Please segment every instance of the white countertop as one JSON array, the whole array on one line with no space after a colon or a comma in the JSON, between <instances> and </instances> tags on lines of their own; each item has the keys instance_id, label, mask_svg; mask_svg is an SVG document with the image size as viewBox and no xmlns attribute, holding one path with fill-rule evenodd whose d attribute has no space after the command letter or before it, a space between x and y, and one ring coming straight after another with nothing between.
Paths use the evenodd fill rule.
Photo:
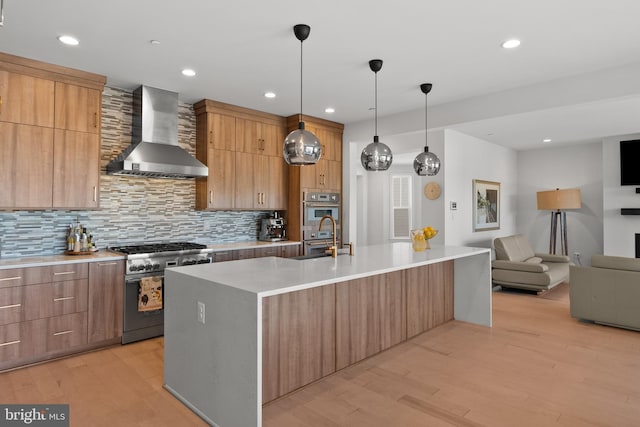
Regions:
<instances>
[{"instance_id":1,"label":"white countertop","mask_svg":"<svg viewBox=\"0 0 640 427\"><path fill-rule=\"evenodd\" d=\"M126 259L124 255L120 253L113 252L107 249L99 249L101 250L93 254L85 255L66 255L62 254L56 255L31 256L19 257L0 258L0 269L36 267L41 266L61 264L69 264L87 262L94 262ZM207 247L217 252L229 250L249 249L289 245L299 245L300 241L282 241L274 242L252 241L239 242L207 245Z\"/></svg>"},{"instance_id":2,"label":"white countertop","mask_svg":"<svg viewBox=\"0 0 640 427\"><path fill-rule=\"evenodd\" d=\"M63 255L35 256L11 258L6 258L0 259L0 270L5 269L35 267L62 264L68 264L90 262L96 262L118 260L122 260L125 258L122 254L106 250L101 250L95 253L87 255Z\"/></svg>"},{"instance_id":3,"label":"white countertop","mask_svg":"<svg viewBox=\"0 0 640 427\"><path fill-rule=\"evenodd\" d=\"M355 247L355 255L342 254L335 258L328 257L300 260L272 257L248 259L221 263L207 264L169 268L171 270L216 283L254 293L261 297L284 293L415 267L485 253L490 254L490 250L486 248L436 246L422 252L414 252L410 242L398 242L387 244L359 247Z\"/></svg>"}]
</instances>

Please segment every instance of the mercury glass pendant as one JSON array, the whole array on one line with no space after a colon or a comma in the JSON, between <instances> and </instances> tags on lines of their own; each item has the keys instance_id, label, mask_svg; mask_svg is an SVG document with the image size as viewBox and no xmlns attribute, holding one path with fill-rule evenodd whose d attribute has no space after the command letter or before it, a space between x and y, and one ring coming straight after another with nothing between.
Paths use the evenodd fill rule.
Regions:
<instances>
[{"instance_id":1,"label":"mercury glass pendant","mask_svg":"<svg viewBox=\"0 0 640 427\"><path fill-rule=\"evenodd\" d=\"M309 36L310 30L310 26L303 24L298 24L293 27L295 36L300 42L300 111L298 128L288 134L284 141L283 148L283 155L286 162L290 165L312 165L317 163L321 156L322 152L322 147L317 137L312 133L306 130L304 125L302 113L302 83L303 79L302 64L302 43Z\"/></svg>"},{"instance_id":2,"label":"mercury glass pendant","mask_svg":"<svg viewBox=\"0 0 640 427\"><path fill-rule=\"evenodd\" d=\"M361 163L365 170L370 171L383 171L388 170L392 163L393 155L390 148L385 144L379 141L377 133L377 73L382 67L383 61L379 59L374 59L369 62L370 69L375 73L375 132L373 142L367 145L363 150L361 154Z\"/></svg>"},{"instance_id":3,"label":"mercury glass pendant","mask_svg":"<svg viewBox=\"0 0 640 427\"><path fill-rule=\"evenodd\" d=\"M418 154L414 160L413 165L415 172L420 176L434 176L439 172L441 163L438 157L434 153L430 152L427 143L427 94L432 90L432 83L424 83L420 85L421 90L425 95L425 144L424 151Z\"/></svg>"}]
</instances>

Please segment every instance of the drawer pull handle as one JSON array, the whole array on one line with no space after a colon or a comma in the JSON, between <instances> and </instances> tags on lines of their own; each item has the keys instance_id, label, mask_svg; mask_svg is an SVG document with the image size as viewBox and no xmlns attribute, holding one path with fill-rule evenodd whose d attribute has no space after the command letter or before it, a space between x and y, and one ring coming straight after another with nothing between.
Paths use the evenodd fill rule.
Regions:
<instances>
[{"instance_id":1,"label":"drawer pull handle","mask_svg":"<svg viewBox=\"0 0 640 427\"><path fill-rule=\"evenodd\" d=\"M0 309L4 309L13 308L21 307L21 304L20 303L11 305L0 306Z\"/></svg>"},{"instance_id":2,"label":"drawer pull handle","mask_svg":"<svg viewBox=\"0 0 640 427\"><path fill-rule=\"evenodd\" d=\"M0 348L1 347L12 345L18 344L22 341L18 340L14 340L16 341L12 341L0 344Z\"/></svg>"},{"instance_id":3,"label":"drawer pull handle","mask_svg":"<svg viewBox=\"0 0 640 427\"><path fill-rule=\"evenodd\" d=\"M68 334L73 333L73 330L67 330L65 331L64 331L53 333L53 336L57 336L64 335Z\"/></svg>"},{"instance_id":4,"label":"drawer pull handle","mask_svg":"<svg viewBox=\"0 0 640 427\"><path fill-rule=\"evenodd\" d=\"M108 263L98 263L98 266L110 266L115 265L118 263L116 262L110 262Z\"/></svg>"},{"instance_id":5,"label":"drawer pull handle","mask_svg":"<svg viewBox=\"0 0 640 427\"><path fill-rule=\"evenodd\" d=\"M75 299L74 295L69 297L64 297L54 298L53 301L56 302L70 300Z\"/></svg>"},{"instance_id":6,"label":"drawer pull handle","mask_svg":"<svg viewBox=\"0 0 640 427\"><path fill-rule=\"evenodd\" d=\"M72 274L76 274L76 272L74 271L69 271L65 272L56 272L55 271L54 276L59 275L65 275Z\"/></svg>"},{"instance_id":7,"label":"drawer pull handle","mask_svg":"<svg viewBox=\"0 0 640 427\"><path fill-rule=\"evenodd\" d=\"M0 279L0 281L3 281L18 280L23 278L20 276L16 276L14 277L9 277Z\"/></svg>"}]
</instances>

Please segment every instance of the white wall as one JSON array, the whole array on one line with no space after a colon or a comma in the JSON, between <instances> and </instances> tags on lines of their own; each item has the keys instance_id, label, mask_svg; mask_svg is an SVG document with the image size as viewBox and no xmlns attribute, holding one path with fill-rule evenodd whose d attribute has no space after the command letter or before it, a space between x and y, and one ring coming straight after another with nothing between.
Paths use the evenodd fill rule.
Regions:
<instances>
[{"instance_id":1,"label":"white wall","mask_svg":"<svg viewBox=\"0 0 640 427\"><path fill-rule=\"evenodd\" d=\"M516 226L519 231L527 236L535 252L549 252L551 212L537 210L536 192L557 189L577 188L581 189L582 208L566 211L568 252L574 262L578 263L573 254L578 251L581 255L580 260L583 265L589 265L593 254L602 253L603 229L603 202L602 189L603 181L602 152L602 142L518 152L518 177L517 206L518 214ZM558 232L556 249L556 253L561 253L560 237Z\"/></svg>"},{"instance_id":2,"label":"white wall","mask_svg":"<svg viewBox=\"0 0 640 427\"><path fill-rule=\"evenodd\" d=\"M415 174L412 164L414 157L424 149L425 140L424 132L415 132L406 134L381 136L380 140L389 146L394 154L394 160L389 170L382 172L366 172L360 164L360 152L369 143L370 131L359 134L345 131L350 141L345 138L345 148L342 154L350 157L343 157L343 165L349 165L347 170L343 171L343 219L343 238L359 245L369 245L382 243L390 240L390 206L389 197L390 179L393 174L412 175L412 223L414 228L430 225L442 232L432 240L432 244L444 244L445 228L443 213L443 196L433 201L425 198L423 194L424 185L428 182L436 181L444 188L444 176L445 164L443 143L444 139L444 131L429 131L428 142L430 151L436 153L441 161L441 169L438 175L431 177L421 177Z\"/></svg>"},{"instance_id":3,"label":"white wall","mask_svg":"<svg viewBox=\"0 0 640 427\"><path fill-rule=\"evenodd\" d=\"M444 200L445 210L446 245L485 247L490 248L495 237L508 235L516 233L517 195L517 156L515 151L453 130L444 130L444 143L446 163ZM473 221L472 192L474 179L501 182L500 209L500 229L473 232ZM450 201L457 202L457 210L449 210Z\"/></svg>"},{"instance_id":4,"label":"white wall","mask_svg":"<svg viewBox=\"0 0 640 427\"><path fill-rule=\"evenodd\" d=\"M635 186L620 186L620 164L619 141L624 140L640 139L640 133L604 139L602 147L603 182L604 222L604 254L631 257L635 257L635 233L640 233L640 216L624 216L620 214L620 208L640 208L640 194L635 193Z\"/></svg>"}]
</instances>

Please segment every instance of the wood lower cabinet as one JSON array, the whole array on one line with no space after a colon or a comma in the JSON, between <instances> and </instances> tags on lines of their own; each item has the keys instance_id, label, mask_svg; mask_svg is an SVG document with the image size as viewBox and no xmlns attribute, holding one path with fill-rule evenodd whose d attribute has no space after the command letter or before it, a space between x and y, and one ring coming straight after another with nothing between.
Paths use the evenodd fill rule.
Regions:
<instances>
[{"instance_id":1,"label":"wood lower cabinet","mask_svg":"<svg viewBox=\"0 0 640 427\"><path fill-rule=\"evenodd\" d=\"M89 303L88 314L88 342L93 343L121 337L123 329L123 305L124 285L125 265L124 261L92 262L89 267L89 290L88 299Z\"/></svg>"},{"instance_id":2,"label":"wood lower cabinet","mask_svg":"<svg viewBox=\"0 0 640 427\"><path fill-rule=\"evenodd\" d=\"M336 369L341 369L388 348L405 340L406 334L405 291L404 287L403 272L399 271L345 282L336 284Z\"/></svg>"},{"instance_id":3,"label":"wood lower cabinet","mask_svg":"<svg viewBox=\"0 0 640 427\"><path fill-rule=\"evenodd\" d=\"M62 351L83 345L87 343L87 312L81 312L46 319L46 351L51 352Z\"/></svg>"},{"instance_id":4,"label":"wood lower cabinet","mask_svg":"<svg viewBox=\"0 0 640 427\"><path fill-rule=\"evenodd\" d=\"M23 208L27 209L51 207L53 194L52 189L54 154L54 137L53 129L49 128L11 123L0 122L0 208Z\"/></svg>"},{"instance_id":5,"label":"wood lower cabinet","mask_svg":"<svg viewBox=\"0 0 640 427\"><path fill-rule=\"evenodd\" d=\"M262 349L263 379L263 403L267 402L312 382L335 371L335 303L336 297L334 284L320 287L263 298L263 345Z\"/></svg>"},{"instance_id":6,"label":"wood lower cabinet","mask_svg":"<svg viewBox=\"0 0 640 427\"><path fill-rule=\"evenodd\" d=\"M268 257L270 256L288 258L298 256L300 251L300 244L296 245L280 245L263 248L258 248L254 249L254 253L255 257Z\"/></svg>"},{"instance_id":7,"label":"wood lower cabinet","mask_svg":"<svg viewBox=\"0 0 640 427\"><path fill-rule=\"evenodd\" d=\"M432 264L407 270L405 279L407 291L407 336L412 337L442 324L454 318L453 311L453 279L454 261L447 261L442 263Z\"/></svg>"},{"instance_id":8,"label":"wood lower cabinet","mask_svg":"<svg viewBox=\"0 0 640 427\"><path fill-rule=\"evenodd\" d=\"M0 370L40 361L116 342L122 333L123 312L124 260L87 263L73 263L34 267L0 270Z\"/></svg>"},{"instance_id":9,"label":"wood lower cabinet","mask_svg":"<svg viewBox=\"0 0 640 427\"><path fill-rule=\"evenodd\" d=\"M454 260L394 272L263 298L263 338L262 343L263 389L263 403L270 401L331 373L351 365L400 343L413 336L453 319L453 304Z\"/></svg>"}]
</instances>

